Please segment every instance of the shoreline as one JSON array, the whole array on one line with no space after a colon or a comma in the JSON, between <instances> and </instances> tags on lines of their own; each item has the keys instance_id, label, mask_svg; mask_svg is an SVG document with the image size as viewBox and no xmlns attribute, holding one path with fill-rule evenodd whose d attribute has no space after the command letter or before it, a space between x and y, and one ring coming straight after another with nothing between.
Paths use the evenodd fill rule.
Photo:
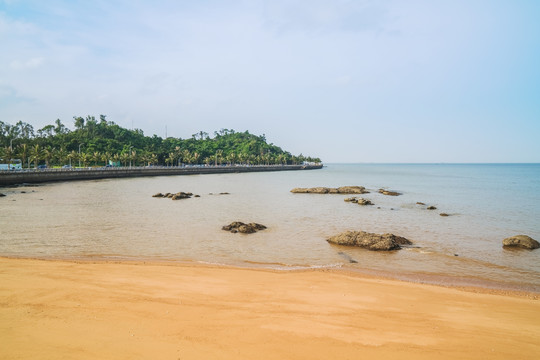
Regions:
<instances>
[{"instance_id":1,"label":"shoreline","mask_svg":"<svg viewBox=\"0 0 540 360\"><path fill-rule=\"evenodd\" d=\"M476 359L487 355L492 359L535 359L540 351L540 301L526 297L494 294L347 274L341 271L323 270L285 272L200 265L156 264L116 262L78 262L0 258L1 297L0 318L0 337L5 340L0 352L1 358L68 358L91 359L170 358L193 359L208 358L231 359L247 358L270 359L317 359L367 357L379 359Z\"/></svg>"},{"instance_id":2,"label":"shoreline","mask_svg":"<svg viewBox=\"0 0 540 360\"><path fill-rule=\"evenodd\" d=\"M438 275L420 273L416 274L402 275L389 272L349 267L345 264L341 266L289 266L281 264L277 267L266 266L260 263L232 264L216 263L192 260L159 259L138 257L132 259L121 257L109 258L100 256L72 258L56 257L10 256L0 255L0 260L10 260L37 261L80 264L106 264L152 266L166 266L182 268L196 268L225 269L268 272L273 273L295 273L312 272L335 273L353 277L385 280L412 284L438 287L485 294L527 298L536 300L540 298L540 291L525 289L519 289L503 283L482 279L465 281L461 278L460 282L450 276L443 277Z\"/></svg>"}]
</instances>

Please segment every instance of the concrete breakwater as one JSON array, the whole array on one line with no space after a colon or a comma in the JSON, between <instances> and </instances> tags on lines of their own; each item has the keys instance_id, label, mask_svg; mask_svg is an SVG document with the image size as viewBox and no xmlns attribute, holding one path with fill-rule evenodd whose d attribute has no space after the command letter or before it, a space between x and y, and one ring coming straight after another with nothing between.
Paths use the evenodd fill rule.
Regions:
<instances>
[{"instance_id":1,"label":"concrete breakwater","mask_svg":"<svg viewBox=\"0 0 540 360\"><path fill-rule=\"evenodd\" d=\"M175 167L135 167L105 168L65 169L47 169L15 171L0 171L0 186L6 186L27 183L38 183L58 181L87 180L113 178L152 176L188 175L211 174L256 172L284 171L322 169L323 165L268 165L246 166L197 166Z\"/></svg>"}]
</instances>

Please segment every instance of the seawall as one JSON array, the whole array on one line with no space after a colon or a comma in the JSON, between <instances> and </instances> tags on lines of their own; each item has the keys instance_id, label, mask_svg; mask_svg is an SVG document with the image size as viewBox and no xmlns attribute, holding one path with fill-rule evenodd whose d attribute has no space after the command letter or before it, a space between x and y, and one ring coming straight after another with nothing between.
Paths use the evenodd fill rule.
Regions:
<instances>
[{"instance_id":1,"label":"seawall","mask_svg":"<svg viewBox=\"0 0 540 360\"><path fill-rule=\"evenodd\" d=\"M238 173L255 172L261 172L282 171L305 170L321 169L324 165L259 165L255 166L198 166L176 167L137 167L70 169L53 169L33 170L11 171L0 171L0 186L6 186L27 183L37 183L61 181L86 180L113 178L152 176L191 175L208 174Z\"/></svg>"}]
</instances>

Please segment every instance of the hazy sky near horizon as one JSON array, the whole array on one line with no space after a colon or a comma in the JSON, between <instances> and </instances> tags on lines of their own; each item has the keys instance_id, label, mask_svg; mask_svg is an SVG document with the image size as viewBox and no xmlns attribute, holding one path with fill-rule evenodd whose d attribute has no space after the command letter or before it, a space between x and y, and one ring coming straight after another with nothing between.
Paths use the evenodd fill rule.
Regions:
<instances>
[{"instance_id":1,"label":"hazy sky near horizon","mask_svg":"<svg viewBox=\"0 0 540 360\"><path fill-rule=\"evenodd\" d=\"M295 154L318 156L326 162L540 162L540 1L530 0L308 0L203 0L197 1L75 0L0 0L0 120L13 124L20 120L31 123L36 130L59 119L73 129L73 116L106 114L108 119L128 128L141 128L146 135L172 136L186 138L201 130L211 133L222 128L265 134L268 140Z\"/></svg>"}]
</instances>

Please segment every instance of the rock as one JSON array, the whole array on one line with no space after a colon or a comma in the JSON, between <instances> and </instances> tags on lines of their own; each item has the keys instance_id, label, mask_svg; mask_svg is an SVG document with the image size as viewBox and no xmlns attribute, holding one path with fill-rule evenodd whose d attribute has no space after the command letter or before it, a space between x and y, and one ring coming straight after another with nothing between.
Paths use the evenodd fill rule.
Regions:
<instances>
[{"instance_id":1,"label":"rock","mask_svg":"<svg viewBox=\"0 0 540 360\"><path fill-rule=\"evenodd\" d=\"M360 231L348 231L327 239L328 242L333 244L349 246L356 246L365 248L369 250L378 251L387 251L400 249L402 245L409 245L413 243L410 240L396 235L387 233L382 235Z\"/></svg>"},{"instance_id":2,"label":"rock","mask_svg":"<svg viewBox=\"0 0 540 360\"><path fill-rule=\"evenodd\" d=\"M261 224L255 223L254 224L253 222L248 224L249 226L256 229L257 230L263 230L268 228L266 226Z\"/></svg>"},{"instance_id":3,"label":"rock","mask_svg":"<svg viewBox=\"0 0 540 360\"><path fill-rule=\"evenodd\" d=\"M192 193L179 192L174 194L171 197L172 200L177 200L190 198L192 195Z\"/></svg>"},{"instance_id":4,"label":"rock","mask_svg":"<svg viewBox=\"0 0 540 360\"><path fill-rule=\"evenodd\" d=\"M199 197L201 196L199 195L194 195L194 197L198 198Z\"/></svg>"},{"instance_id":5,"label":"rock","mask_svg":"<svg viewBox=\"0 0 540 360\"><path fill-rule=\"evenodd\" d=\"M0 193L0 197L5 197L6 195L2 193Z\"/></svg>"},{"instance_id":6,"label":"rock","mask_svg":"<svg viewBox=\"0 0 540 360\"><path fill-rule=\"evenodd\" d=\"M387 190L381 188L381 189L378 190L378 192L384 195L393 196L397 196L402 195L401 193L393 191Z\"/></svg>"},{"instance_id":7,"label":"rock","mask_svg":"<svg viewBox=\"0 0 540 360\"><path fill-rule=\"evenodd\" d=\"M344 199L345 202L349 202L358 204L359 205L374 205L371 201L366 199L362 198L359 199L355 197L350 197L352 198L348 198Z\"/></svg>"},{"instance_id":8,"label":"rock","mask_svg":"<svg viewBox=\"0 0 540 360\"><path fill-rule=\"evenodd\" d=\"M533 250L531 249L535 249L540 248L540 243L537 241L526 235L517 235L510 237L503 240L503 247L518 247Z\"/></svg>"},{"instance_id":9,"label":"rock","mask_svg":"<svg viewBox=\"0 0 540 360\"><path fill-rule=\"evenodd\" d=\"M440 213L439 215L443 217L447 217L450 215L446 213Z\"/></svg>"},{"instance_id":10,"label":"rock","mask_svg":"<svg viewBox=\"0 0 540 360\"><path fill-rule=\"evenodd\" d=\"M243 233L250 234L248 233L253 233L257 231L256 229L248 225L245 224L238 227L238 232Z\"/></svg>"},{"instance_id":11,"label":"rock","mask_svg":"<svg viewBox=\"0 0 540 360\"><path fill-rule=\"evenodd\" d=\"M438 209L434 206L431 206L427 207L427 210L434 210Z\"/></svg>"},{"instance_id":12,"label":"rock","mask_svg":"<svg viewBox=\"0 0 540 360\"><path fill-rule=\"evenodd\" d=\"M238 232L248 234L256 232L260 230L263 230L267 228L267 227L261 224L251 222L253 223L245 224L246 223L235 221L237 222L232 222L231 224L223 226L222 229L223 230L229 231L233 233L237 233Z\"/></svg>"},{"instance_id":13,"label":"rock","mask_svg":"<svg viewBox=\"0 0 540 360\"><path fill-rule=\"evenodd\" d=\"M336 189L339 194L363 194L370 193L362 186L343 186Z\"/></svg>"},{"instance_id":14,"label":"rock","mask_svg":"<svg viewBox=\"0 0 540 360\"><path fill-rule=\"evenodd\" d=\"M295 188L290 191L293 193L302 193L325 194L361 194L370 193L364 187L360 186L345 186L337 188L318 187L308 188Z\"/></svg>"},{"instance_id":15,"label":"rock","mask_svg":"<svg viewBox=\"0 0 540 360\"><path fill-rule=\"evenodd\" d=\"M330 192L330 189L325 187L316 187L314 188L310 188L308 189L308 193L322 194L326 194Z\"/></svg>"},{"instance_id":16,"label":"rock","mask_svg":"<svg viewBox=\"0 0 540 360\"><path fill-rule=\"evenodd\" d=\"M225 192L221 192L220 195L228 195L231 193Z\"/></svg>"},{"instance_id":17,"label":"rock","mask_svg":"<svg viewBox=\"0 0 540 360\"><path fill-rule=\"evenodd\" d=\"M371 201L363 198L359 198L361 199L358 199L356 203L359 205L374 205Z\"/></svg>"},{"instance_id":18,"label":"rock","mask_svg":"<svg viewBox=\"0 0 540 360\"><path fill-rule=\"evenodd\" d=\"M161 193L157 193L153 195L151 196L153 197L158 198L162 198L165 196Z\"/></svg>"},{"instance_id":19,"label":"rock","mask_svg":"<svg viewBox=\"0 0 540 360\"><path fill-rule=\"evenodd\" d=\"M421 202L416 202L417 205L427 205L425 203Z\"/></svg>"}]
</instances>

